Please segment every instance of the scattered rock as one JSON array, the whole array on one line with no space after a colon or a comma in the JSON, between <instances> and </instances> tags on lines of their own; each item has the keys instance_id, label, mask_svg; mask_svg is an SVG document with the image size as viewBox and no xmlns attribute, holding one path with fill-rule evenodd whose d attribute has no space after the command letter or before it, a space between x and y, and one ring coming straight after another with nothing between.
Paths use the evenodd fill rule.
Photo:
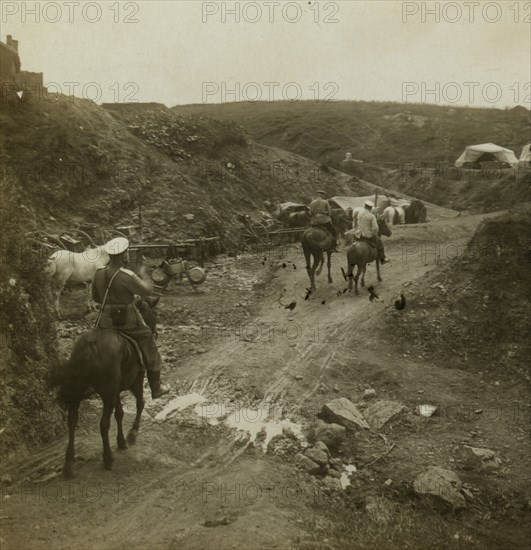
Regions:
<instances>
[{"instance_id":1,"label":"scattered rock","mask_svg":"<svg viewBox=\"0 0 531 550\"><path fill-rule=\"evenodd\" d=\"M189 221L193 221L195 219L195 215L193 214L187 214L183 215L184 218Z\"/></svg>"},{"instance_id":2,"label":"scattered rock","mask_svg":"<svg viewBox=\"0 0 531 550\"><path fill-rule=\"evenodd\" d=\"M303 379L303 376L299 375L297 375L296 374L295 379L299 381Z\"/></svg>"},{"instance_id":3,"label":"scattered rock","mask_svg":"<svg viewBox=\"0 0 531 550\"><path fill-rule=\"evenodd\" d=\"M291 458L299 452L301 448L301 444L297 437L293 434L286 432L272 437L267 446L267 453L274 454L283 458Z\"/></svg>"},{"instance_id":4,"label":"scattered rock","mask_svg":"<svg viewBox=\"0 0 531 550\"><path fill-rule=\"evenodd\" d=\"M314 429L313 434L315 440L323 442L328 448L337 448L346 437L346 431L345 427L338 424L332 423L328 424L320 421Z\"/></svg>"},{"instance_id":5,"label":"scattered rock","mask_svg":"<svg viewBox=\"0 0 531 550\"><path fill-rule=\"evenodd\" d=\"M371 398L375 396L376 395L376 391L373 389L367 389L364 391L363 398L366 399Z\"/></svg>"},{"instance_id":6,"label":"scattered rock","mask_svg":"<svg viewBox=\"0 0 531 550\"><path fill-rule=\"evenodd\" d=\"M350 429L355 429L362 428L369 429L370 427L366 420L352 402L345 398L338 398L324 405L322 411L323 417L337 423Z\"/></svg>"},{"instance_id":7,"label":"scattered rock","mask_svg":"<svg viewBox=\"0 0 531 550\"><path fill-rule=\"evenodd\" d=\"M413 484L414 491L420 496L426 496L432 498L432 502L442 502L449 506L455 510L466 507L465 499L460 492L462 484L456 473L450 470L439 467L430 467L419 475L415 480Z\"/></svg>"},{"instance_id":8,"label":"scattered rock","mask_svg":"<svg viewBox=\"0 0 531 550\"><path fill-rule=\"evenodd\" d=\"M229 525L230 522L226 516L221 516L223 517L217 518L209 519L205 521L203 525L206 527L216 527L222 525Z\"/></svg>"},{"instance_id":9,"label":"scattered rock","mask_svg":"<svg viewBox=\"0 0 531 550\"><path fill-rule=\"evenodd\" d=\"M374 403L367 408L364 414L373 429L379 430L392 418L401 412L405 409L404 405L397 402L382 400Z\"/></svg>"},{"instance_id":10,"label":"scattered rock","mask_svg":"<svg viewBox=\"0 0 531 550\"><path fill-rule=\"evenodd\" d=\"M300 453L294 456L294 462L296 465L310 474L314 474L319 473L321 469L320 465L315 462L306 456Z\"/></svg>"},{"instance_id":11,"label":"scattered rock","mask_svg":"<svg viewBox=\"0 0 531 550\"><path fill-rule=\"evenodd\" d=\"M314 448L318 449L325 452L328 458L329 456L329 459L331 455L329 450L327 446L324 442L320 441L317 441L314 446Z\"/></svg>"},{"instance_id":12,"label":"scattered rock","mask_svg":"<svg viewBox=\"0 0 531 550\"><path fill-rule=\"evenodd\" d=\"M491 469L498 469L502 463L501 459L496 456L493 450L485 448L478 448L466 445L458 450L459 456L464 463L465 468L470 469L482 468Z\"/></svg>"},{"instance_id":13,"label":"scattered rock","mask_svg":"<svg viewBox=\"0 0 531 550\"><path fill-rule=\"evenodd\" d=\"M306 450L304 455L310 459L315 463L320 464L318 465L324 466L328 464L328 456L326 452L315 447Z\"/></svg>"},{"instance_id":14,"label":"scattered rock","mask_svg":"<svg viewBox=\"0 0 531 550\"><path fill-rule=\"evenodd\" d=\"M324 487L324 492L328 493L332 493L337 491L341 491L342 487L341 482L337 478L329 476L326 476L322 481L322 483Z\"/></svg>"},{"instance_id":15,"label":"scattered rock","mask_svg":"<svg viewBox=\"0 0 531 550\"><path fill-rule=\"evenodd\" d=\"M417 414L424 417L430 417L434 415L438 409L438 407L433 405L425 404L427 405L418 405L416 409Z\"/></svg>"},{"instance_id":16,"label":"scattered rock","mask_svg":"<svg viewBox=\"0 0 531 550\"><path fill-rule=\"evenodd\" d=\"M331 468L341 472L344 468L343 462L341 459L337 458L331 458L329 461Z\"/></svg>"}]
</instances>

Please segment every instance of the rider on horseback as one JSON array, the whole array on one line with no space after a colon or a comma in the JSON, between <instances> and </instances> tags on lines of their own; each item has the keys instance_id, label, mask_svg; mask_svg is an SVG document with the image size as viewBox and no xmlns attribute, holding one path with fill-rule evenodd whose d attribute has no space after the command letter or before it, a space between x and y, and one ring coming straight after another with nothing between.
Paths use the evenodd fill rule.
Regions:
<instances>
[{"instance_id":1,"label":"rider on horseback","mask_svg":"<svg viewBox=\"0 0 531 550\"><path fill-rule=\"evenodd\" d=\"M325 193L324 191L317 191L318 197L311 202L309 206L310 216L310 224L313 226L320 226L329 231L332 237L332 252L340 252L337 248L337 233L332 223L332 213L330 205L328 201L324 199Z\"/></svg>"},{"instance_id":2,"label":"rider on horseback","mask_svg":"<svg viewBox=\"0 0 531 550\"><path fill-rule=\"evenodd\" d=\"M358 224L356 234L357 238L365 240L371 245L376 247L378 252L378 256L382 265L389 261L385 256L384 248L382 240L379 235L379 227L375 215L371 212L374 205L373 201L367 200L364 204L364 211L359 213L357 224Z\"/></svg>"},{"instance_id":3,"label":"rider on horseback","mask_svg":"<svg viewBox=\"0 0 531 550\"><path fill-rule=\"evenodd\" d=\"M129 242L126 238L118 237L108 242L104 248L109 255L110 261L108 265L100 268L95 273L92 284L92 296L95 301L103 305L98 322L98 327L102 329L115 329L132 338L139 346L146 366L147 376L153 400L169 392L169 388L160 382L160 372L162 360L158 351L152 331L146 324L135 304L135 295L143 297L149 296L153 290L151 284L143 280L132 271L125 268L129 260Z\"/></svg>"}]
</instances>

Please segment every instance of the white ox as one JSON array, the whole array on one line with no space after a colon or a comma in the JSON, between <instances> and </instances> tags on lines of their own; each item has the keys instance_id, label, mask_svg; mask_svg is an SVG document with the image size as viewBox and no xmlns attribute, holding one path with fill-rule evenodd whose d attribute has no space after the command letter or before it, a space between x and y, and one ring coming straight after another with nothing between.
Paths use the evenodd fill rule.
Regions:
<instances>
[{"instance_id":1,"label":"white ox","mask_svg":"<svg viewBox=\"0 0 531 550\"><path fill-rule=\"evenodd\" d=\"M103 248L105 245L92 248L87 248L83 253L77 253L66 250L59 250L52 254L48 261L48 272L52 279L52 290L55 308L57 315L61 318L61 312L59 300L64 288L67 283L86 283L88 295L87 305L90 310L94 309L94 306L91 294L91 283L96 270L109 262L109 256Z\"/></svg>"}]
</instances>

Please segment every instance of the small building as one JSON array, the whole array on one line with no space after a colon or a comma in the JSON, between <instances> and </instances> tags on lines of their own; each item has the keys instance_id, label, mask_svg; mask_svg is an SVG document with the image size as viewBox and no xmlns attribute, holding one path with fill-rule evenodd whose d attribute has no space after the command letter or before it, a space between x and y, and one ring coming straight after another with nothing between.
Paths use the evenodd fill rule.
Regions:
<instances>
[{"instance_id":1,"label":"small building","mask_svg":"<svg viewBox=\"0 0 531 550\"><path fill-rule=\"evenodd\" d=\"M24 71L21 70L21 64L18 49L18 41L13 39L12 35L7 35L6 43L0 41L0 80L2 101L18 92L33 92L38 94L45 90L43 83L43 73Z\"/></svg>"}]
</instances>

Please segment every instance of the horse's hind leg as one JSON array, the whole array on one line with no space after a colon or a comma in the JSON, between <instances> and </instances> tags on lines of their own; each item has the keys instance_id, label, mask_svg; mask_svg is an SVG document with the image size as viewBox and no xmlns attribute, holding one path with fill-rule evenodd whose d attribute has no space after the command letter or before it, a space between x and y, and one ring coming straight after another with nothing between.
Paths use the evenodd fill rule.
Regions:
<instances>
[{"instance_id":1,"label":"horse's hind leg","mask_svg":"<svg viewBox=\"0 0 531 550\"><path fill-rule=\"evenodd\" d=\"M104 401L103 413L100 422L100 430L103 446L103 459L105 468L111 471L114 459L112 453L109 441L109 437L110 421L114 406L115 400L106 398Z\"/></svg>"},{"instance_id":2,"label":"horse's hind leg","mask_svg":"<svg viewBox=\"0 0 531 550\"><path fill-rule=\"evenodd\" d=\"M377 258L376 263L377 279L380 283L383 280L380 273L380 260L378 259Z\"/></svg>"},{"instance_id":3,"label":"horse's hind leg","mask_svg":"<svg viewBox=\"0 0 531 550\"><path fill-rule=\"evenodd\" d=\"M333 281L331 274L331 252L327 252L327 261L328 277L328 281L330 284L334 282Z\"/></svg>"},{"instance_id":4,"label":"horse's hind leg","mask_svg":"<svg viewBox=\"0 0 531 550\"><path fill-rule=\"evenodd\" d=\"M115 403L114 412L115 418L117 425L117 445L120 450L126 450L127 446L123 432L122 422L124 415L120 396L119 394Z\"/></svg>"},{"instance_id":5,"label":"horse's hind leg","mask_svg":"<svg viewBox=\"0 0 531 550\"><path fill-rule=\"evenodd\" d=\"M69 403L68 416L69 440L67 448L63 470L63 475L67 478L72 478L74 474L73 466L74 468L75 450L74 446L75 430L77 425L80 402Z\"/></svg>"},{"instance_id":6,"label":"horse's hind leg","mask_svg":"<svg viewBox=\"0 0 531 550\"><path fill-rule=\"evenodd\" d=\"M321 273L324 265L325 256L324 258L324 253L320 252L316 257L316 261L315 266L319 265L315 273L318 277Z\"/></svg>"},{"instance_id":7,"label":"horse's hind leg","mask_svg":"<svg viewBox=\"0 0 531 550\"><path fill-rule=\"evenodd\" d=\"M358 264L357 267L357 272L355 278L354 276L355 288L355 294L358 295L359 295L358 283L360 275L362 269L361 265Z\"/></svg>"},{"instance_id":8,"label":"horse's hind leg","mask_svg":"<svg viewBox=\"0 0 531 550\"><path fill-rule=\"evenodd\" d=\"M310 289L312 293L315 293L316 288L315 287L315 272L316 260L312 266L312 254L305 249L304 253L306 265L306 269L310 280Z\"/></svg>"},{"instance_id":9,"label":"horse's hind leg","mask_svg":"<svg viewBox=\"0 0 531 550\"><path fill-rule=\"evenodd\" d=\"M137 379L131 389L136 399L136 416L131 429L128 434L127 438L127 442L132 445L136 443L142 412L144 407L143 386L144 373L143 372L138 375Z\"/></svg>"}]
</instances>

